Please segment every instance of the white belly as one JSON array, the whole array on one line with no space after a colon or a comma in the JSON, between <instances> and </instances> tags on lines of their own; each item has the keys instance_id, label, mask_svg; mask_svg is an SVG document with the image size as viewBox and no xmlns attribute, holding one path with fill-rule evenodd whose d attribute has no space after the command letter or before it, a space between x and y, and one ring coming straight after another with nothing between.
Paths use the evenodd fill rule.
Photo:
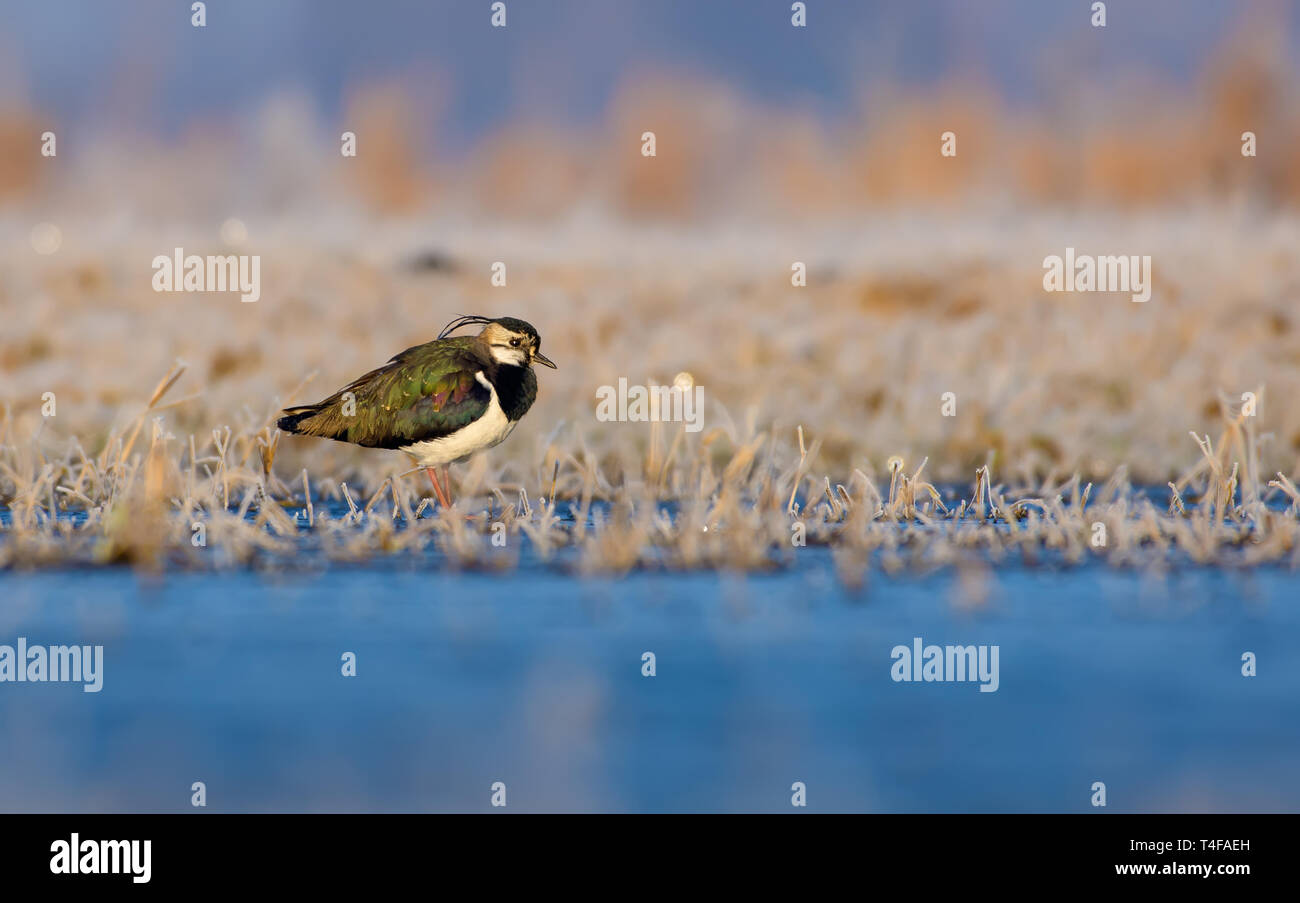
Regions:
<instances>
[{"instance_id":1,"label":"white belly","mask_svg":"<svg viewBox=\"0 0 1300 903\"><path fill-rule=\"evenodd\" d=\"M421 466L434 466L461 461L480 451L496 446L509 436L517 423L508 420L500 405L496 391L481 373L476 373L476 379L490 391L490 401L487 409L482 416L453 434L442 438L415 443L401 449L417 458Z\"/></svg>"}]
</instances>

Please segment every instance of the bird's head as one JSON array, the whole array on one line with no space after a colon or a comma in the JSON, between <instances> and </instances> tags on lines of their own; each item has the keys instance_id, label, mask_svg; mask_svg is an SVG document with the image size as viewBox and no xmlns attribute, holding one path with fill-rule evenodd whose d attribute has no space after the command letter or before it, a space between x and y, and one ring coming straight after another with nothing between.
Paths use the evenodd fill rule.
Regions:
<instances>
[{"instance_id":1,"label":"bird's head","mask_svg":"<svg viewBox=\"0 0 1300 903\"><path fill-rule=\"evenodd\" d=\"M474 324L484 326L477 337L487 346L489 354L500 364L523 367L537 363L555 369L556 365L540 352L540 338L535 328L527 322L512 317L489 318L478 316L462 316L453 321L440 333L439 338L445 338L454 331L464 326Z\"/></svg>"}]
</instances>

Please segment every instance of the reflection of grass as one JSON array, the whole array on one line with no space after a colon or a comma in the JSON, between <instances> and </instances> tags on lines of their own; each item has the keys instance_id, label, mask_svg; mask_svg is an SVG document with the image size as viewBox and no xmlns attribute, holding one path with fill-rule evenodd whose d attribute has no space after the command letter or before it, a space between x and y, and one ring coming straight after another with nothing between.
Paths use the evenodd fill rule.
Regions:
<instances>
[{"instance_id":1,"label":"reflection of grass","mask_svg":"<svg viewBox=\"0 0 1300 903\"><path fill-rule=\"evenodd\" d=\"M151 571L169 567L280 566L294 561L302 528L309 527L324 559L357 562L436 547L452 567L508 568L516 564L521 533L544 561L561 548L574 548L579 573L620 573L636 568L762 570L790 563L803 545L830 545L843 581L860 586L874 557L889 572L986 563L1058 561L1069 566L1095 557L1117 566L1167 566L1175 561L1243 566L1272 562L1300 565L1300 490L1282 473L1262 486L1253 419L1227 413L1219 437L1196 437L1202 460L1170 486L1170 505L1163 511L1130 486L1123 467L1098 489L1078 476L1013 487L996 481L988 466L978 467L969 497L948 502L923 476L925 460L909 472L901 457L891 458L882 484L856 467L843 483L818 468L819 442L807 443L800 427L794 449L761 432L735 443L711 434L696 443L680 430L670 442L655 428L639 471L612 476L586 445L552 441L545 449L530 492L481 459L466 470L460 489L463 502L450 512L435 511L408 474L391 474L366 496L343 482L317 478L315 492L346 501L347 513L332 518L314 505L312 481L305 468L296 479L281 479L275 464L282 436L267 424L179 440L161 428L162 413L187 400L163 401L183 372L179 366L164 377L139 415L111 434L93 457L74 442L62 456L48 457L34 441L15 441L11 420L0 437L0 477L5 484L12 524L0 536L0 567L125 563ZM87 515L79 525L52 513L81 508ZM557 517L556 498L570 500L572 518ZM677 499L675 518L656 503L667 495ZM1290 499L1287 510L1266 504L1270 495ZM155 424L147 444L138 441L149 422ZM504 529L505 546L491 542Z\"/></svg>"}]
</instances>

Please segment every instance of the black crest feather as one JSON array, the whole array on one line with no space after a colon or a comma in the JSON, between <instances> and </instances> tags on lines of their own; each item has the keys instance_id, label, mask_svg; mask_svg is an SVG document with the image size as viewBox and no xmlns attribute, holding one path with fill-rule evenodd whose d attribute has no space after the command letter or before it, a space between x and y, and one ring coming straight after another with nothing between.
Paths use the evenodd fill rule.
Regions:
<instances>
[{"instance_id":1,"label":"black crest feather","mask_svg":"<svg viewBox=\"0 0 1300 903\"><path fill-rule=\"evenodd\" d=\"M441 331L438 336L439 339L445 338L456 330L468 325L485 325L495 321L489 318L478 315L463 315L456 318Z\"/></svg>"}]
</instances>

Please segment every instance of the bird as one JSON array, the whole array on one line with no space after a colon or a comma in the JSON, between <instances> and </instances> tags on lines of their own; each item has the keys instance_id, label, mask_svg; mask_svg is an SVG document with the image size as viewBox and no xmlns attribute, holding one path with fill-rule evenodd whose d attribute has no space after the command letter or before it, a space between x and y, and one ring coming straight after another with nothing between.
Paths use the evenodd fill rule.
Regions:
<instances>
[{"instance_id":1,"label":"bird","mask_svg":"<svg viewBox=\"0 0 1300 903\"><path fill-rule=\"evenodd\" d=\"M407 348L322 401L283 409L276 425L289 434L332 439L365 447L401 450L427 472L440 505L452 507L449 466L503 442L534 403L539 389L533 363L556 369L556 364L540 352L540 335L532 325L518 318L462 315L450 322L433 341ZM477 335L452 336L453 332L470 325L483 326Z\"/></svg>"}]
</instances>

